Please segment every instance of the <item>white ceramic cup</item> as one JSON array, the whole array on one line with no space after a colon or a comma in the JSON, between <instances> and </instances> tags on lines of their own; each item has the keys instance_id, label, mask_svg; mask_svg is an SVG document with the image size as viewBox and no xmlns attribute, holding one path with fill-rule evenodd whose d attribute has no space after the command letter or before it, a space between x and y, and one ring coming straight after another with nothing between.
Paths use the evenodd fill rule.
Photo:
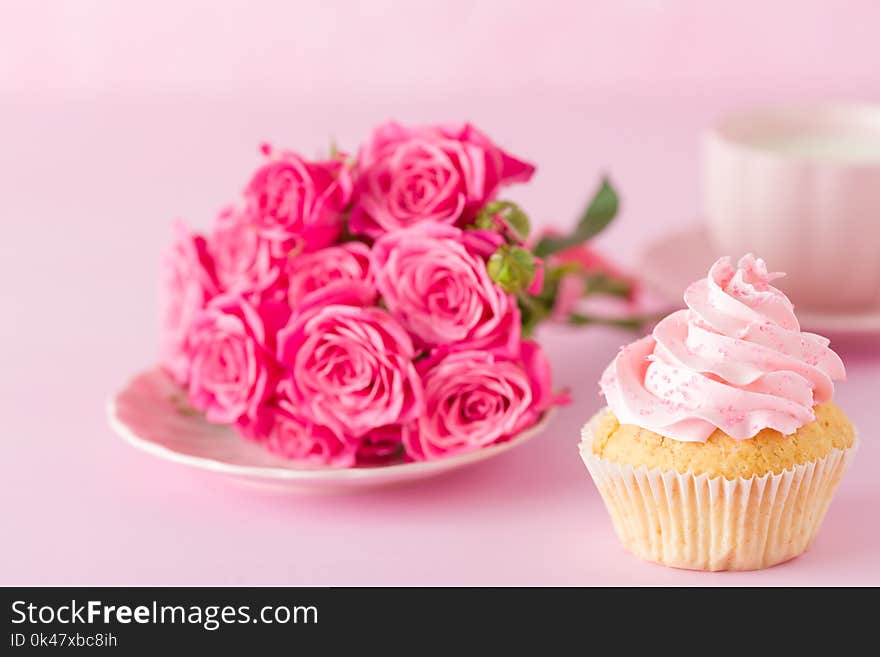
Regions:
<instances>
[{"instance_id":1,"label":"white ceramic cup","mask_svg":"<svg viewBox=\"0 0 880 657\"><path fill-rule=\"evenodd\" d=\"M880 105L824 104L811 106L749 110L728 115L709 130L704 139L703 162L704 208L713 242L720 252L736 257L748 252L764 258L771 269L788 273L777 282L797 306L816 310L846 312L880 310Z\"/></svg>"}]
</instances>

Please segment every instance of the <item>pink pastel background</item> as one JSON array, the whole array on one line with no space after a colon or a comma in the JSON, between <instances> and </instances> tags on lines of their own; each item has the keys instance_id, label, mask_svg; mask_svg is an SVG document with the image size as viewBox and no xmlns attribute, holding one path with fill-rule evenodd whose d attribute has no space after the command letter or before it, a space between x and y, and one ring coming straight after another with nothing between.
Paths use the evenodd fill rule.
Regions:
<instances>
[{"instance_id":1,"label":"pink pastel background","mask_svg":"<svg viewBox=\"0 0 880 657\"><path fill-rule=\"evenodd\" d=\"M650 0L613 2L157 2L142 4L87 1L34 3L0 0L0 373L2 418L0 584L880 584L880 494L877 404L880 387L880 337L835 340L850 372L837 397L861 430L862 448L811 551L794 562L759 573L705 574L675 571L637 561L621 549L575 448L580 424L600 405L596 382L603 366L630 334L606 330L546 330L542 336L560 384L571 386L575 399L540 438L489 463L432 482L356 496L296 497L250 490L137 453L111 434L104 417L104 402L116 387L155 359L157 258L177 215L203 228L256 162L256 143L266 139L315 155L333 139L352 149L370 125L392 116L406 122L470 118L512 151L539 163L534 183L513 193L539 223L572 221L600 171L610 171L624 195L625 211L599 243L612 255L629 264L652 238L699 220L699 133L721 111L749 103L816 98L880 100L878 2L699 2Z\"/></svg>"}]
</instances>

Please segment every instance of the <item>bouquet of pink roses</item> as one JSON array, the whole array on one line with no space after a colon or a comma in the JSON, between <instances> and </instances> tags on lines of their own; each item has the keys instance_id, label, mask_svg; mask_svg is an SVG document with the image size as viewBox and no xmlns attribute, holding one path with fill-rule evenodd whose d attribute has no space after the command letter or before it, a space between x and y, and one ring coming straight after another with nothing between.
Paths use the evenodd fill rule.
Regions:
<instances>
[{"instance_id":1,"label":"bouquet of pink roses","mask_svg":"<svg viewBox=\"0 0 880 657\"><path fill-rule=\"evenodd\" d=\"M263 146L264 161L247 184L239 202L221 211L209 236L196 235L180 225L165 264L162 366L187 392L190 404L212 422L230 425L275 454L306 464L340 467L443 458L505 441L536 422L549 408L565 400L552 390L550 367L539 345L527 338L541 321L551 318L580 323L587 321L566 298L602 293L626 297L632 293L631 283L607 267L589 267L595 258L577 247L605 227L617 211L617 198L604 182L573 233L528 243L529 221L518 205L495 199L504 186L530 180L535 167L505 152L471 125L410 127L390 123L377 128L353 161L340 152L321 162Z\"/></svg>"}]
</instances>

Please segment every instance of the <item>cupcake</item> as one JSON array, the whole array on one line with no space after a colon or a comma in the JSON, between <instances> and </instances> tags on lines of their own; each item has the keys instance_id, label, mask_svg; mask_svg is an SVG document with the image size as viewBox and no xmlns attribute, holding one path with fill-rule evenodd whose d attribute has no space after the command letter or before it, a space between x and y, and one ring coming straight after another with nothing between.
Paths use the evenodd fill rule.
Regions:
<instances>
[{"instance_id":1,"label":"cupcake","mask_svg":"<svg viewBox=\"0 0 880 657\"><path fill-rule=\"evenodd\" d=\"M734 268L729 258L720 258L711 268L707 277L690 285L683 296L688 309L676 311L658 323L651 335L623 347L604 373L600 385L608 405L583 428L580 453L610 513L616 533L626 548L641 558L674 567L703 570L748 570L764 568L792 559L806 550L816 535L838 483L855 450L855 430L844 412L833 402L834 382L846 378L843 363L824 337L801 331L790 300L770 283L782 274L769 274L764 261L747 254Z\"/></svg>"}]
</instances>

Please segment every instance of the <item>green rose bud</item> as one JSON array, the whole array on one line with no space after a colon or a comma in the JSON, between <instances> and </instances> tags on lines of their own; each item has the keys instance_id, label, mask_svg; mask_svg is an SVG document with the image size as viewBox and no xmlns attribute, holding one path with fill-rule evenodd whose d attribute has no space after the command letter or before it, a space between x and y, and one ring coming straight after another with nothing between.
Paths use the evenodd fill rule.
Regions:
<instances>
[{"instance_id":1,"label":"green rose bud","mask_svg":"<svg viewBox=\"0 0 880 657\"><path fill-rule=\"evenodd\" d=\"M487 265L487 270L491 279L500 285L506 292L517 294L528 288L536 274L536 266L532 253L521 247L503 243L489 259Z\"/></svg>"}]
</instances>

